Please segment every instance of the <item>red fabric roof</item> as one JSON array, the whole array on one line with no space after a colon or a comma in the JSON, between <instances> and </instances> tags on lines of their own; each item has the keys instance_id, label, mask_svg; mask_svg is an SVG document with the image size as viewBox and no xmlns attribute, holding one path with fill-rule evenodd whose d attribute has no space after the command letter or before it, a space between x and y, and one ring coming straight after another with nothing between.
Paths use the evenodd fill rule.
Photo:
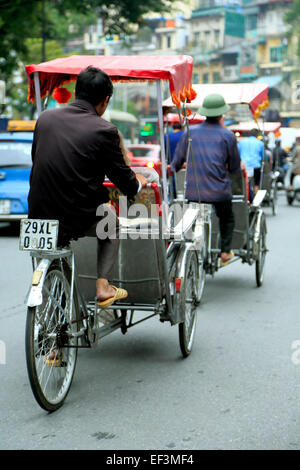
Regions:
<instances>
[{"instance_id":1,"label":"red fabric roof","mask_svg":"<svg viewBox=\"0 0 300 470\"><path fill-rule=\"evenodd\" d=\"M188 120L190 124L196 124L201 123L207 118L196 113L192 113L189 117L188 115ZM171 125L176 124L180 122L178 114L173 113L169 113L168 115L167 113L166 120Z\"/></svg>"},{"instance_id":2,"label":"red fabric roof","mask_svg":"<svg viewBox=\"0 0 300 470\"><path fill-rule=\"evenodd\" d=\"M192 57L184 55L178 56L87 56L75 55L46 62L36 65L34 64L25 66L29 82L29 100L35 100L34 87L33 72L39 72L41 91L42 98L48 93L52 93L53 89L71 80L75 80L77 75L90 64L106 72L114 81L123 80L149 80L162 79L169 80L170 92L174 99L178 99L186 97L191 99L191 82L193 62Z\"/></svg>"},{"instance_id":3,"label":"red fabric roof","mask_svg":"<svg viewBox=\"0 0 300 470\"><path fill-rule=\"evenodd\" d=\"M193 84L193 88L197 94L196 98L188 105L193 108L198 108L201 106L204 99L208 94L217 93L223 96L227 104L248 104L253 115L258 106L268 99L268 85L259 83L234 83L230 84ZM164 102L164 105L171 105L172 102L170 98Z\"/></svg>"},{"instance_id":4,"label":"red fabric roof","mask_svg":"<svg viewBox=\"0 0 300 470\"><path fill-rule=\"evenodd\" d=\"M266 133L272 132L275 133L279 130L281 126L281 122L267 122L261 123L259 126L255 121L252 121L248 122L241 122L238 124L233 124L228 127L228 128L234 132L239 132L241 133L250 131L255 128L264 131Z\"/></svg>"}]
</instances>

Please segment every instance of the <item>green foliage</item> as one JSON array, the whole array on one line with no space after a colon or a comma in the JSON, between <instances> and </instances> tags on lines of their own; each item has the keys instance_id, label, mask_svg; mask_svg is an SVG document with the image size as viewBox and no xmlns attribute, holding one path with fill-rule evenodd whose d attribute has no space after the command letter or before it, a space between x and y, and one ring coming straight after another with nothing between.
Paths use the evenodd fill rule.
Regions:
<instances>
[{"instance_id":1,"label":"green foliage","mask_svg":"<svg viewBox=\"0 0 300 470\"><path fill-rule=\"evenodd\" d=\"M82 36L86 27L96 23L97 18L101 15L103 22L104 34L115 34L130 33L133 23L140 23L144 14L150 11L163 12L170 8L172 1L167 0L111 0L0 0L0 79L5 81L8 98L8 102L15 108L17 113L31 113L31 106L20 101L27 97L27 79L23 72L23 84L18 84L18 91L12 79L15 70L24 70L23 64L38 63L67 55L64 50L67 40Z\"/></svg>"},{"instance_id":2,"label":"green foliage","mask_svg":"<svg viewBox=\"0 0 300 470\"><path fill-rule=\"evenodd\" d=\"M103 21L104 29L105 34L111 34L132 33L132 25L141 23L143 15L150 12L158 12L162 13L170 10L172 5L172 0L147 0L146 2L143 0L91 0L89 3L97 9L101 16Z\"/></svg>"},{"instance_id":3,"label":"green foliage","mask_svg":"<svg viewBox=\"0 0 300 470\"><path fill-rule=\"evenodd\" d=\"M286 23L292 26L292 33L296 35L298 38L298 54L300 57L300 0L294 0L294 1L291 8L289 9L285 15L284 19Z\"/></svg>"}]
</instances>

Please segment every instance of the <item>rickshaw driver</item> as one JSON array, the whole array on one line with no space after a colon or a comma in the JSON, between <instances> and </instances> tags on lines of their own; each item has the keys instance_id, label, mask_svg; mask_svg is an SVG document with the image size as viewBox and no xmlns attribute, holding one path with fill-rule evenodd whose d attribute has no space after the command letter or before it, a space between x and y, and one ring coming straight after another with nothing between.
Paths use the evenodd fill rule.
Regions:
<instances>
[{"instance_id":1,"label":"rickshaw driver","mask_svg":"<svg viewBox=\"0 0 300 470\"><path fill-rule=\"evenodd\" d=\"M28 218L59 219L59 233L58 242L59 246L66 246L71 239L77 239L86 235L96 236L97 223L102 219L96 216L97 207L109 201L108 193L102 184L106 175L124 195L133 198L139 190L147 184L148 180L141 175L135 174L125 162L120 146L120 139L116 126L101 118L106 109L113 92L113 85L108 75L99 69L89 66L78 75L75 90L76 98L74 102L62 108L47 110L42 112L36 123L32 148L32 158L33 164L30 179L30 189L28 198L29 208ZM106 307L121 298L127 297L127 291L110 285L112 270L117 257L119 245L118 233L119 225L115 214L106 203L106 211L111 222L108 226L115 227L114 234L108 234L106 238L98 236L96 293L99 307Z\"/></svg>"},{"instance_id":2,"label":"rickshaw driver","mask_svg":"<svg viewBox=\"0 0 300 470\"><path fill-rule=\"evenodd\" d=\"M192 148L195 162L194 162L197 181L195 181L193 164L191 155L188 162L187 171L186 197L189 201L213 204L219 220L221 239L221 265L227 265L234 255L231 249L231 245L234 226L234 216L232 208L232 196L230 182L226 171L233 174L241 172L241 162L236 139L234 134L222 126L220 122L223 116L230 108L225 102L223 96L216 94L211 94L206 96L198 112L208 118L202 124L191 126L190 135L192 139ZM188 144L186 131L177 145L171 167L174 172L181 169L186 159L186 151Z\"/></svg>"}]
</instances>

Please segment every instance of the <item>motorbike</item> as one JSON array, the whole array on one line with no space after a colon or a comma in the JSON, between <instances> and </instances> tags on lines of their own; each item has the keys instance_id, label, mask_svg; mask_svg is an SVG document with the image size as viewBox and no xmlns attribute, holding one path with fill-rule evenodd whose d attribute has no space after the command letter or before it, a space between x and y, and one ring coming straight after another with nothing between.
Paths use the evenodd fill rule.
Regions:
<instances>
[{"instance_id":1,"label":"motorbike","mask_svg":"<svg viewBox=\"0 0 300 470\"><path fill-rule=\"evenodd\" d=\"M291 190L287 189L291 186L291 175L293 166L292 162L289 162L287 171L285 175L284 184L286 190L287 204L292 205L295 200L299 202L300 202L300 175L295 175L293 179L292 188Z\"/></svg>"},{"instance_id":2,"label":"motorbike","mask_svg":"<svg viewBox=\"0 0 300 470\"><path fill-rule=\"evenodd\" d=\"M278 189L284 189L285 185L284 181L285 181L286 172L286 168L284 167L282 167L277 169L278 175L277 181Z\"/></svg>"}]
</instances>

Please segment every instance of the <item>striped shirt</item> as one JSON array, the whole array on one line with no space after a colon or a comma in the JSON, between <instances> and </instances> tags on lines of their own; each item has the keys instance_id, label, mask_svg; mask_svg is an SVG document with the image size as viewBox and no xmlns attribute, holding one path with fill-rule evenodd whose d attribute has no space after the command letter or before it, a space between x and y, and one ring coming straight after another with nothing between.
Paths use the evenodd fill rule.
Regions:
<instances>
[{"instance_id":1,"label":"striped shirt","mask_svg":"<svg viewBox=\"0 0 300 470\"><path fill-rule=\"evenodd\" d=\"M193 167L191 154L188 159L187 168L187 181L185 197L190 201L199 202L199 195L201 202L211 203L230 200L232 197L230 182L227 172L232 173L237 173L241 171L240 166L240 157L235 136L232 132L226 129L217 122L209 122L195 125L190 128L190 135L192 139L192 148L195 162ZM186 131L177 145L174 158L171 164L172 171L177 171L182 168L183 164L186 160L186 154L188 146L188 137Z\"/></svg>"}]
</instances>

